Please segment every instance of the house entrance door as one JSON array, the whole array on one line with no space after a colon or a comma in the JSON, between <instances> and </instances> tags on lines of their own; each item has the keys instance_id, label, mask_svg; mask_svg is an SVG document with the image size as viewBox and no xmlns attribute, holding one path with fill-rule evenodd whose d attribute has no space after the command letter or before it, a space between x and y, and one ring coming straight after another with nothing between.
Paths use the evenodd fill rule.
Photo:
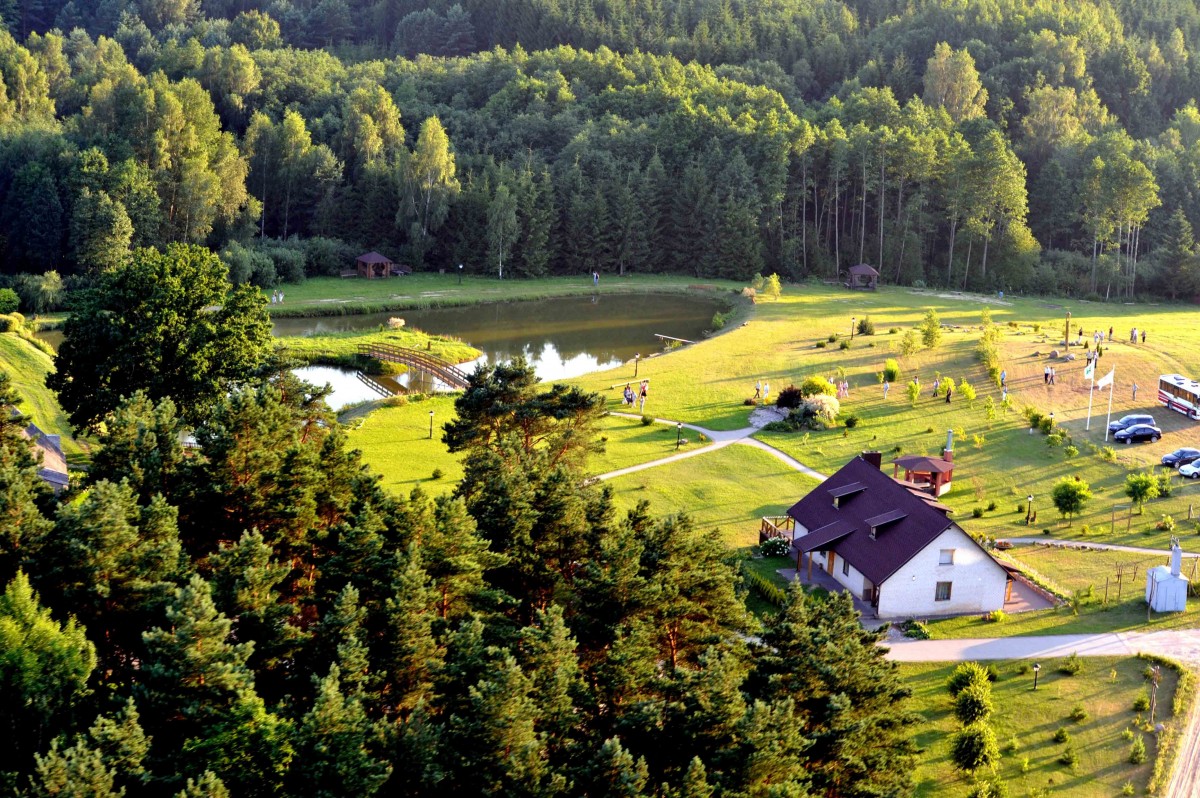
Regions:
<instances>
[{"instance_id":1,"label":"house entrance door","mask_svg":"<svg viewBox=\"0 0 1200 798\"><path fill-rule=\"evenodd\" d=\"M835 552L830 551L826 553L827 572L831 575L835 572L834 568L836 560L836 556Z\"/></svg>"}]
</instances>

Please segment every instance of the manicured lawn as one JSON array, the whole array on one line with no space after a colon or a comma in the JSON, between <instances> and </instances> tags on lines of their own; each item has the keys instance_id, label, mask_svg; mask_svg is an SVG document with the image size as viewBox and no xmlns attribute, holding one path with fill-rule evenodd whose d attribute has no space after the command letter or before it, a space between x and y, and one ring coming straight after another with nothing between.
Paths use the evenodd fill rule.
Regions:
<instances>
[{"instance_id":1,"label":"manicured lawn","mask_svg":"<svg viewBox=\"0 0 1200 798\"><path fill-rule=\"evenodd\" d=\"M406 495L416 486L434 495L451 491L464 475L458 455L449 453L441 440L441 425L454 417L454 399L449 396L436 396L420 401L411 401L399 407L384 407L350 423L349 444L362 451L364 460L374 472L380 474L387 489ZM434 427L432 440L430 432L430 410L434 411ZM442 476L433 479L433 472L440 469Z\"/></svg>"},{"instance_id":2,"label":"manicured lawn","mask_svg":"<svg viewBox=\"0 0 1200 798\"><path fill-rule=\"evenodd\" d=\"M1142 795L1151 775L1155 749L1154 734L1143 732L1148 758L1144 765L1132 765L1127 761L1131 743L1122 738L1123 729L1133 728L1139 714L1131 710L1134 699L1148 687L1142 673L1148 663L1132 658L1085 658L1083 672L1071 677L1058 672L1059 660L1042 661L1037 692L1033 691L1029 662L1012 661L994 662L1000 677L993 685L994 714L990 720L1003 753L997 772L1013 796L1049 794L1061 798L1088 798L1120 795L1124 783L1132 782L1137 793ZM959 798L968 794L973 780L954 768L951 758L952 738L959 727L945 683L954 664L905 663L899 666L906 684L913 690L912 706L925 720L915 738L922 750L915 776L918 796L934 798ZM1185 718L1171 718L1171 705L1178 674L1163 667L1156 721L1183 725ZM1067 728L1080 763L1072 770L1057 761L1067 745L1054 742L1053 736L1060 727ZM1089 717L1082 723L1073 722L1068 716L1076 705L1082 705Z\"/></svg>"},{"instance_id":3,"label":"manicured lawn","mask_svg":"<svg viewBox=\"0 0 1200 798\"><path fill-rule=\"evenodd\" d=\"M53 362L51 357L14 333L0 333L0 367L8 373L18 394L24 399L21 409L43 431L62 435L63 450L73 465L84 456L85 449L79 442L70 436L70 424L55 396L44 384L45 376L53 370Z\"/></svg>"},{"instance_id":4,"label":"manicured lawn","mask_svg":"<svg viewBox=\"0 0 1200 798\"><path fill-rule=\"evenodd\" d=\"M267 306L274 316L330 315L543 298L573 295L682 292L694 290L739 291L743 284L718 280L699 280L682 276L656 275L605 276L595 289L589 276L565 277L524 280L500 280L490 277L465 275L460 286L457 275L421 273L399 278L373 280L342 278L313 278L299 284L284 285L285 304Z\"/></svg>"},{"instance_id":5,"label":"manicured lawn","mask_svg":"<svg viewBox=\"0 0 1200 798\"><path fill-rule=\"evenodd\" d=\"M656 515L686 512L700 530L720 529L724 538L731 546L742 547L756 544L761 515L777 514L780 504L788 497L800 497L814 486L813 480L789 468L770 455L750 447L734 444L709 453L612 479L605 483L613 488L616 505L629 508L646 499Z\"/></svg>"}]
</instances>

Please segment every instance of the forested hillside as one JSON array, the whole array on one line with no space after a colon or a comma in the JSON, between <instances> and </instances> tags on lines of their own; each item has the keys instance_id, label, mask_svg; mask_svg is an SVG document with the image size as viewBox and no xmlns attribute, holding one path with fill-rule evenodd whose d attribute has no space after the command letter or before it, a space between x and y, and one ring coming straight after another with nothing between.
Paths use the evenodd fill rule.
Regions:
<instances>
[{"instance_id":1,"label":"forested hillside","mask_svg":"<svg viewBox=\"0 0 1200 798\"><path fill-rule=\"evenodd\" d=\"M875 263L888 281L1116 295L1146 292L1191 296L1200 288L1191 230L1200 222L1196 199L1200 113L1195 106L1200 12L1192 2L892 2L511 0L255 3L2 0L0 15L13 35L0 38L0 191L0 228L8 270L89 272L114 261L131 245L201 242L223 252L236 278L264 284L339 270L358 248L377 248L426 269L462 264L471 271L510 275L671 270L741 278L760 272L831 277L855 262Z\"/></svg>"}]
</instances>

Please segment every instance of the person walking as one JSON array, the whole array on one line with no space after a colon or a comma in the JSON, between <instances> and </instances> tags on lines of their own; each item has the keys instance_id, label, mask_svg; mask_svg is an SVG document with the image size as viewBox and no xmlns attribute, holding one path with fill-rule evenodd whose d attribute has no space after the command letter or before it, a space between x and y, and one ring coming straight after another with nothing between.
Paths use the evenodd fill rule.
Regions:
<instances>
[{"instance_id":1,"label":"person walking","mask_svg":"<svg viewBox=\"0 0 1200 798\"><path fill-rule=\"evenodd\" d=\"M763 382L763 391L762 400L763 404L768 404L770 390L769 381Z\"/></svg>"},{"instance_id":2,"label":"person walking","mask_svg":"<svg viewBox=\"0 0 1200 798\"><path fill-rule=\"evenodd\" d=\"M1049 377L1049 384L1054 386L1056 379L1056 369L1051 366Z\"/></svg>"},{"instance_id":3,"label":"person walking","mask_svg":"<svg viewBox=\"0 0 1200 798\"><path fill-rule=\"evenodd\" d=\"M640 386L640 403L639 412L644 412L644 407L648 394L648 380L643 380Z\"/></svg>"},{"instance_id":4,"label":"person walking","mask_svg":"<svg viewBox=\"0 0 1200 798\"><path fill-rule=\"evenodd\" d=\"M1002 389L1006 383L1006 369L1001 371L1000 376L1000 381Z\"/></svg>"},{"instance_id":5,"label":"person walking","mask_svg":"<svg viewBox=\"0 0 1200 798\"><path fill-rule=\"evenodd\" d=\"M938 395L941 381L940 377L936 377L934 381L932 388L932 395L935 399Z\"/></svg>"},{"instance_id":6,"label":"person walking","mask_svg":"<svg viewBox=\"0 0 1200 798\"><path fill-rule=\"evenodd\" d=\"M885 400L886 400L888 393L890 389L890 385L889 381L885 379L882 384L883 390L883 395Z\"/></svg>"},{"instance_id":7,"label":"person walking","mask_svg":"<svg viewBox=\"0 0 1200 798\"><path fill-rule=\"evenodd\" d=\"M1137 343L1137 336L1138 332L1136 327L1131 329L1130 340L1131 343Z\"/></svg>"},{"instance_id":8,"label":"person walking","mask_svg":"<svg viewBox=\"0 0 1200 798\"><path fill-rule=\"evenodd\" d=\"M850 385L848 380L844 380L842 384L844 396L845 398L849 398L850 389Z\"/></svg>"},{"instance_id":9,"label":"person walking","mask_svg":"<svg viewBox=\"0 0 1200 798\"><path fill-rule=\"evenodd\" d=\"M1048 364L1044 369L1044 384L1048 385L1050 382L1050 376L1051 370Z\"/></svg>"},{"instance_id":10,"label":"person walking","mask_svg":"<svg viewBox=\"0 0 1200 798\"><path fill-rule=\"evenodd\" d=\"M1136 382L1132 384L1132 398L1135 402L1138 390L1138 386Z\"/></svg>"},{"instance_id":11,"label":"person walking","mask_svg":"<svg viewBox=\"0 0 1200 798\"><path fill-rule=\"evenodd\" d=\"M1146 331L1143 329L1141 332L1141 343L1144 344L1146 343Z\"/></svg>"},{"instance_id":12,"label":"person walking","mask_svg":"<svg viewBox=\"0 0 1200 798\"><path fill-rule=\"evenodd\" d=\"M1112 342L1113 338L1114 329L1111 325L1108 331L1108 341Z\"/></svg>"},{"instance_id":13,"label":"person walking","mask_svg":"<svg viewBox=\"0 0 1200 798\"><path fill-rule=\"evenodd\" d=\"M1003 404L1007 399L1007 387L1002 384L1001 403Z\"/></svg>"},{"instance_id":14,"label":"person walking","mask_svg":"<svg viewBox=\"0 0 1200 798\"><path fill-rule=\"evenodd\" d=\"M954 391L953 384L951 381L947 381L946 394L945 402L948 404L951 403L951 399Z\"/></svg>"},{"instance_id":15,"label":"person walking","mask_svg":"<svg viewBox=\"0 0 1200 798\"><path fill-rule=\"evenodd\" d=\"M753 397L754 400L758 400L761 396L762 386L761 380L756 381L755 389L755 393Z\"/></svg>"}]
</instances>

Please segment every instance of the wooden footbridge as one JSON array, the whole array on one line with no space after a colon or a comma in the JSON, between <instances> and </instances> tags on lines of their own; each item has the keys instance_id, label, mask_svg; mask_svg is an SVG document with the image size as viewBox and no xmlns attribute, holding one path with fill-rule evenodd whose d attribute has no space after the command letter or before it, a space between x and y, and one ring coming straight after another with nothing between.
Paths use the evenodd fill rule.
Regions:
<instances>
[{"instance_id":1,"label":"wooden footbridge","mask_svg":"<svg viewBox=\"0 0 1200 798\"><path fill-rule=\"evenodd\" d=\"M359 355L382 361L398 363L427 374L456 389L465 389L468 384L468 374L447 361L422 351L382 343L358 345Z\"/></svg>"}]
</instances>

